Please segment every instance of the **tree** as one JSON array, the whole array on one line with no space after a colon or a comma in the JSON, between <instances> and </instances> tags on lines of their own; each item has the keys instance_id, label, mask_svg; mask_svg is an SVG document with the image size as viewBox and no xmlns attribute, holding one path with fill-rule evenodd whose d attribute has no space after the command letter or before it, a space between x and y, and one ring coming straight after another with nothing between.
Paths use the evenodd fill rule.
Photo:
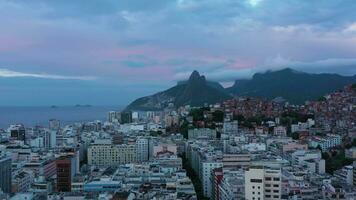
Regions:
<instances>
[{"instance_id":1,"label":"tree","mask_svg":"<svg viewBox=\"0 0 356 200\"><path fill-rule=\"evenodd\" d=\"M237 115L233 115L233 120L236 120L240 123L244 121L245 121L245 117L243 115L239 114Z\"/></svg>"},{"instance_id":2,"label":"tree","mask_svg":"<svg viewBox=\"0 0 356 200\"><path fill-rule=\"evenodd\" d=\"M187 139L188 137L189 124L185 119L182 124L181 124L179 128L179 132L183 135L183 137Z\"/></svg>"},{"instance_id":3,"label":"tree","mask_svg":"<svg viewBox=\"0 0 356 200\"><path fill-rule=\"evenodd\" d=\"M217 110L212 113L213 121L216 122L223 122L224 118L224 112L219 110Z\"/></svg>"},{"instance_id":4,"label":"tree","mask_svg":"<svg viewBox=\"0 0 356 200\"><path fill-rule=\"evenodd\" d=\"M290 132L289 137L292 137L292 139L297 140L299 139L299 133L297 132L293 132L295 133L291 133Z\"/></svg>"},{"instance_id":5,"label":"tree","mask_svg":"<svg viewBox=\"0 0 356 200\"><path fill-rule=\"evenodd\" d=\"M322 153L322 158L325 160L329 160L330 158L329 154L327 152L323 152L325 153Z\"/></svg>"},{"instance_id":6,"label":"tree","mask_svg":"<svg viewBox=\"0 0 356 200\"><path fill-rule=\"evenodd\" d=\"M355 83L351 85L351 87L352 89L356 89L356 83Z\"/></svg>"},{"instance_id":7,"label":"tree","mask_svg":"<svg viewBox=\"0 0 356 200\"><path fill-rule=\"evenodd\" d=\"M204 120L204 109L202 108L196 108L198 109L194 109L190 111L189 115L193 117L193 121L195 122L196 121L200 121Z\"/></svg>"},{"instance_id":8,"label":"tree","mask_svg":"<svg viewBox=\"0 0 356 200\"><path fill-rule=\"evenodd\" d=\"M338 151L334 151L331 153L331 157L328 153L323 153L322 156L324 160L325 158L326 164L326 172L333 174L334 171L338 169L341 169L343 166L352 164L353 160L349 159L345 157L345 151L341 150L343 151L336 152Z\"/></svg>"},{"instance_id":9,"label":"tree","mask_svg":"<svg viewBox=\"0 0 356 200\"><path fill-rule=\"evenodd\" d=\"M187 175L191 180L194 186L195 192L196 190L197 198L200 200L206 200L209 198L205 198L204 195L203 191L203 187L198 175L195 172L191 166L188 159L184 155L181 156L182 160L183 168L186 170L187 174Z\"/></svg>"},{"instance_id":10,"label":"tree","mask_svg":"<svg viewBox=\"0 0 356 200\"><path fill-rule=\"evenodd\" d=\"M318 100L319 102L323 102L327 100L326 99L323 95L322 97L319 97Z\"/></svg>"},{"instance_id":11,"label":"tree","mask_svg":"<svg viewBox=\"0 0 356 200\"><path fill-rule=\"evenodd\" d=\"M216 136L219 140L221 137L221 132L219 131L218 130Z\"/></svg>"}]
</instances>

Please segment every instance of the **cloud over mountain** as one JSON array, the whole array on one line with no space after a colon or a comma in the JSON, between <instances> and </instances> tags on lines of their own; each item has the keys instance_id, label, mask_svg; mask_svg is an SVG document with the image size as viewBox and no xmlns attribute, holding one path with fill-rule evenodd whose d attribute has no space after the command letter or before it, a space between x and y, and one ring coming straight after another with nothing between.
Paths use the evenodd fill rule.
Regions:
<instances>
[{"instance_id":1,"label":"cloud over mountain","mask_svg":"<svg viewBox=\"0 0 356 200\"><path fill-rule=\"evenodd\" d=\"M32 74L43 72L55 75L66 74L81 77L92 76L116 84L120 82L140 84L142 90L147 94L151 91L147 83L160 84L160 88L164 88L195 69L218 81L230 81L236 78L250 77L253 73L270 69L278 69L282 67L291 67L310 72L334 72L343 74L354 73L354 59L356 59L356 35L355 31L356 17L354 0L329 0L321 1L299 0L243 0L239 1L233 0L174 0L170 1L160 0L106 0L76 1L18 0L14 1L0 0L1 25L0 46L0 66L10 66L7 70ZM282 66L275 60L279 55L286 66Z\"/></svg>"}]
</instances>

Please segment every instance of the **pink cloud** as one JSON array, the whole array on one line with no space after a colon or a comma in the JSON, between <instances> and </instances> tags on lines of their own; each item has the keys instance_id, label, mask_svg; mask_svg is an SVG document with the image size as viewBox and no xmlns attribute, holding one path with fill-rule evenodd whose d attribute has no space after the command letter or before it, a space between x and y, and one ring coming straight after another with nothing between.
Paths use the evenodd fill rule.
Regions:
<instances>
[{"instance_id":1,"label":"pink cloud","mask_svg":"<svg viewBox=\"0 0 356 200\"><path fill-rule=\"evenodd\" d=\"M0 35L0 52L11 52L20 49L25 48L31 45L32 43L29 41L22 38L18 38L3 36Z\"/></svg>"}]
</instances>

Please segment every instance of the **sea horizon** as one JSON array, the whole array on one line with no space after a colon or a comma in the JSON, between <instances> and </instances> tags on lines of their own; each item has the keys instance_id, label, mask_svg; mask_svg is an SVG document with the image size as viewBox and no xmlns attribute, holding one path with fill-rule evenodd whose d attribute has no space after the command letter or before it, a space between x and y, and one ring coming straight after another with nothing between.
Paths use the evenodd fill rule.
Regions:
<instances>
[{"instance_id":1,"label":"sea horizon","mask_svg":"<svg viewBox=\"0 0 356 200\"><path fill-rule=\"evenodd\" d=\"M22 124L26 127L40 126L47 127L50 119L56 119L60 120L62 126L78 122L86 122L90 121L99 120L104 121L107 117L107 113L110 111L120 111L126 106L114 105L110 106L90 105L82 105L78 105L66 106L60 106L56 105L50 106L0 106L0 129L4 129L8 128L12 124Z\"/></svg>"}]
</instances>

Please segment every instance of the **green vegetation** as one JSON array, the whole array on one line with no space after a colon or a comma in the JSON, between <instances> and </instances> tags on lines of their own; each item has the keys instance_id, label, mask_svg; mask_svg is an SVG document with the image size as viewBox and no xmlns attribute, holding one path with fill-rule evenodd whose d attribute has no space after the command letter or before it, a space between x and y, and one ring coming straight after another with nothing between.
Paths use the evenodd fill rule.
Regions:
<instances>
[{"instance_id":1,"label":"green vegetation","mask_svg":"<svg viewBox=\"0 0 356 200\"><path fill-rule=\"evenodd\" d=\"M210 108L208 107L204 107L200 108L192 109L189 114L193 119L193 127L188 127L191 128L202 128L201 124L205 125L202 127L213 129L215 129L217 125L217 123L219 123L223 122L224 118L224 112L219 110L212 112L211 115L205 115L206 113L206 111L210 111ZM183 128L184 131L186 127L186 124L184 124L185 127L181 127Z\"/></svg>"},{"instance_id":2,"label":"green vegetation","mask_svg":"<svg viewBox=\"0 0 356 200\"><path fill-rule=\"evenodd\" d=\"M239 122L245 121L245 117L241 114L237 114L239 115L234 115L233 118L233 120L237 120Z\"/></svg>"},{"instance_id":3,"label":"green vegetation","mask_svg":"<svg viewBox=\"0 0 356 200\"><path fill-rule=\"evenodd\" d=\"M299 113L295 111L286 111L288 112L283 112L281 118L281 124L282 122L286 122L289 123L285 125L289 125L293 123L302 122L306 122L308 118L312 118L315 117L311 114L305 114Z\"/></svg>"},{"instance_id":4,"label":"green vegetation","mask_svg":"<svg viewBox=\"0 0 356 200\"><path fill-rule=\"evenodd\" d=\"M322 155L322 158L325 159L326 163L325 164L326 168L326 172L332 174L335 170L340 169L344 166L347 165L351 165L353 161L354 160L349 159L345 157L345 151L343 150L339 151L333 151L329 153L328 152L324 152Z\"/></svg>"},{"instance_id":5,"label":"green vegetation","mask_svg":"<svg viewBox=\"0 0 356 200\"><path fill-rule=\"evenodd\" d=\"M267 117L263 115L259 115L247 118L241 115L236 115L238 116L234 116L234 119L237 119L239 123L239 125L244 126L242 127L252 128L256 125L261 125L262 123L262 122L271 120L273 119L267 118Z\"/></svg>"},{"instance_id":6,"label":"green vegetation","mask_svg":"<svg viewBox=\"0 0 356 200\"><path fill-rule=\"evenodd\" d=\"M179 128L179 132L183 135L183 137L187 139L188 137L189 124L185 119L181 124Z\"/></svg>"},{"instance_id":7,"label":"green vegetation","mask_svg":"<svg viewBox=\"0 0 356 200\"><path fill-rule=\"evenodd\" d=\"M299 113L295 111L285 111L287 112L283 112L280 118L280 121L281 125L288 127L289 127L287 131L290 135L290 128L291 124L295 124L299 122L306 122L308 118L313 118L315 117L311 114L305 114Z\"/></svg>"},{"instance_id":8,"label":"green vegetation","mask_svg":"<svg viewBox=\"0 0 356 200\"><path fill-rule=\"evenodd\" d=\"M156 137L162 135L162 131L150 131L150 136Z\"/></svg>"},{"instance_id":9,"label":"green vegetation","mask_svg":"<svg viewBox=\"0 0 356 200\"><path fill-rule=\"evenodd\" d=\"M183 168L186 170L187 174L187 175L191 180L194 186L197 196L198 200L207 200L210 198L205 198L203 194L203 189L201 181L200 181L198 176L194 171L185 155L183 155L181 156L183 163Z\"/></svg>"},{"instance_id":10,"label":"green vegetation","mask_svg":"<svg viewBox=\"0 0 356 200\"><path fill-rule=\"evenodd\" d=\"M350 141L351 139L345 141L346 145L345 143L345 148L350 149L348 148L355 147L356 147L356 138L351 141L353 142Z\"/></svg>"},{"instance_id":11,"label":"green vegetation","mask_svg":"<svg viewBox=\"0 0 356 200\"><path fill-rule=\"evenodd\" d=\"M351 85L351 87L352 89L356 89L356 83L355 83Z\"/></svg>"},{"instance_id":12,"label":"green vegetation","mask_svg":"<svg viewBox=\"0 0 356 200\"><path fill-rule=\"evenodd\" d=\"M319 96L318 101L322 102L326 101L326 99L323 95L322 97L320 97Z\"/></svg>"},{"instance_id":13,"label":"green vegetation","mask_svg":"<svg viewBox=\"0 0 356 200\"><path fill-rule=\"evenodd\" d=\"M295 132L293 133L288 133L288 136L295 140L298 140L299 138L299 133Z\"/></svg>"},{"instance_id":14,"label":"green vegetation","mask_svg":"<svg viewBox=\"0 0 356 200\"><path fill-rule=\"evenodd\" d=\"M219 110L217 110L212 113L213 119L211 119L215 122L223 122L224 118L224 112Z\"/></svg>"},{"instance_id":15,"label":"green vegetation","mask_svg":"<svg viewBox=\"0 0 356 200\"><path fill-rule=\"evenodd\" d=\"M199 121L203 121L204 119L204 111L208 111L209 109L210 108L203 107L202 108L192 109L189 114L189 116L192 116L193 118L193 120L194 122Z\"/></svg>"}]
</instances>

